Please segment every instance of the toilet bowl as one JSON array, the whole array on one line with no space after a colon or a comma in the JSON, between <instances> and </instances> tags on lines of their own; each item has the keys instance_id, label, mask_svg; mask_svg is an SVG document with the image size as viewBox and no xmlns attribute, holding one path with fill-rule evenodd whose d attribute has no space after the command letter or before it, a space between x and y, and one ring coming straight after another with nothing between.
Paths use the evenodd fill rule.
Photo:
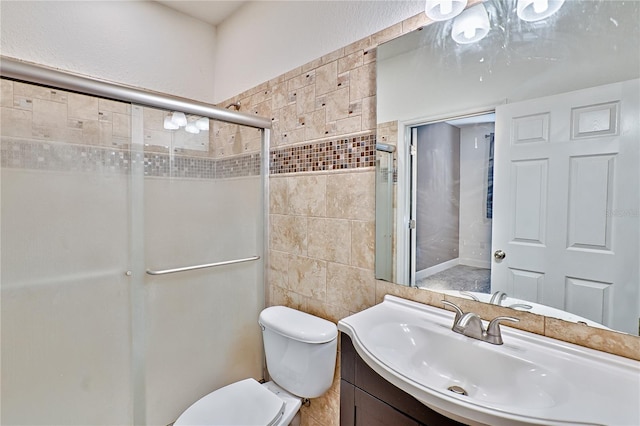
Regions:
<instances>
[{"instance_id":1,"label":"toilet bowl","mask_svg":"<svg viewBox=\"0 0 640 426\"><path fill-rule=\"evenodd\" d=\"M201 425L240 426L282 426L299 424L299 410L302 398L315 398L325 393L332 384L337 350L337 329L335 324L320 318L283 306L277 306L264 309L260 315L259 324L262 330L268 371L272 381L261 384L252 378L241 380L209 393L194 403L181 414L173 426Z\"/></svg>"}]
</instances>

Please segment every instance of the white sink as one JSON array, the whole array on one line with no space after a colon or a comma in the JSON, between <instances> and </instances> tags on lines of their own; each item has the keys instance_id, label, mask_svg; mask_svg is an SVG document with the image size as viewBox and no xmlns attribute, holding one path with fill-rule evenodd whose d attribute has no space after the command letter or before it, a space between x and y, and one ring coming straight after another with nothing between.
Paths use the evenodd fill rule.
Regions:
<instances>
[{"instance_id":1,"label":"white sink","mask_svg":"<svg viewBox=\"0 0 640 426\"><path fill-rule=\"evenodd\" d=\"M351 337L356 350L368 365L384 378L436 411L467 424L478 425L509 425L526 424L549 425L601 425L630 426L640 425L640 362L600 352L503 326L504 345L494 345L451 332L454 316L452 312L387 295L382 303L338 322L338 329ZM464 390L466 395L455 393L451 388L460 392Z\"/></svg>"}]
</instances>

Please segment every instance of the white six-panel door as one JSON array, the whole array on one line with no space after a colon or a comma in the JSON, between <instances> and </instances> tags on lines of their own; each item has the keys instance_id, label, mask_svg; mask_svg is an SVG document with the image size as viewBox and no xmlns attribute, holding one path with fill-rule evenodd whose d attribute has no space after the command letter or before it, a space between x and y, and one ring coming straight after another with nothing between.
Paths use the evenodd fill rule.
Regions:
<instances>
[{"instance_id":1,"label":"white six-panel door","mask_svg":"<svg viewBox=\"0 0 640 426\"><path fill-rule=\"evenodd\" d=\"M503 250L506 255L502 260L494 258L492 268L492 291L501 290L514 297L531 300L574 313L622 331L638 334L640 273L640 171L640 113L639 104L640 80L634 80L500 106L496 110L496 142L494 176L493 252Z\"/></svg>"}]
</instances>

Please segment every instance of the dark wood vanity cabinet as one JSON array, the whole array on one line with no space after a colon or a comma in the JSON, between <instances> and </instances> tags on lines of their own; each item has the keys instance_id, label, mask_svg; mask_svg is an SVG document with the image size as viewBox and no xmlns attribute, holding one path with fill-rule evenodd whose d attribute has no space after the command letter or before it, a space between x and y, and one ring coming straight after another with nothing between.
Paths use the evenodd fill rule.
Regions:
<instances>
[{"instance_id":1,"label":"dark wood vanity cabinet","mask_svg":"<svg viewBox=\"0 0 640 426\"><path fill-rule=\"evenodd\" d=\"M341 372L340 395L340 426L434 426L463 425L430 409L408 394L393 385L380 376L373 370L358 356L349 337L341 332Z\"/></svg>"}]
</instances>

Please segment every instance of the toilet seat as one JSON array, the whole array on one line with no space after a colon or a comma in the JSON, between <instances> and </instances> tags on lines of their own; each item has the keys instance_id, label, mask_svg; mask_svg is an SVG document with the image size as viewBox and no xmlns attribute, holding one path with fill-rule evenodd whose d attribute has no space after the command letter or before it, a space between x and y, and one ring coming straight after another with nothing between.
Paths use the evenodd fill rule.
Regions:
<instances>
[{"instance_id":1,"label":"toilet seat","mask_svg":"<svg viewBox=\"0 0 640 426\"><path fill-rule=\"evenodd\" d=\"M253 379L246 379L231 384L206 395L197 401L184 411L176 421L173 426L200 425L251 426L273 426L279 421L285 411L285 402Z\"/></svg>"}]
</instances>

